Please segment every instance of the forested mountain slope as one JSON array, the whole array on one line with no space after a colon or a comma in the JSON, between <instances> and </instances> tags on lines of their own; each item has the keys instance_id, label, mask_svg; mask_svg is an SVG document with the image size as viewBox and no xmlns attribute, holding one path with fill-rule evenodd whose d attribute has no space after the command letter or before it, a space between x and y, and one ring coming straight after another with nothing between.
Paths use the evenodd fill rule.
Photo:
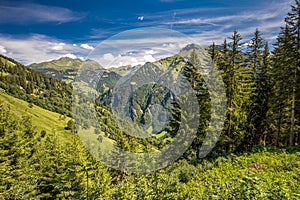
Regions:
<instances>
[{"instance_id":1,"label":"forested mountain slope","mask_svg":"<svg viewBox=\"0 0 300 200\"><path fill-rule=\"evenodd\" d=\"M70 116L71 116L71 103L72 87L66 83L58 80L52 77L47 76L40 72L35 71L30 69L10 58L0 55L0 88L4 89L6 93L34 104L46 109L49 110Z\"/></svg>"}]
</instances>

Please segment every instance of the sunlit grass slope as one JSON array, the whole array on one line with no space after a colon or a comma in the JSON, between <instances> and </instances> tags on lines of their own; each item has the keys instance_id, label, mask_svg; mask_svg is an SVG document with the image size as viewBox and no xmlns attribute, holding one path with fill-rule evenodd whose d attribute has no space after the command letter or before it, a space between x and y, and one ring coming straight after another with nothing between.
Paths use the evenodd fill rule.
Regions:
<instances>
[{"instance_id":1,"label":"sunlit grass slope","mask_svg":"<svg viewBox=\"0 0 300 200\"><path fill-rule=\"evenodd\" d=\"M36 128L36 130L40 132L40 131L44 130L47 132L53 132L65 134L69 132L65 130L67 123L70 119L70 118L63 116L60 114L46 110L33 104L32 105L32 106L27 102L13 97L7 94L1 89L0 90L0 101L1 101L7 105L10 106L11 111L18 116L22 117L23 116L27 116L31 117L32 123Z\"/></svg>"}]
</instances>

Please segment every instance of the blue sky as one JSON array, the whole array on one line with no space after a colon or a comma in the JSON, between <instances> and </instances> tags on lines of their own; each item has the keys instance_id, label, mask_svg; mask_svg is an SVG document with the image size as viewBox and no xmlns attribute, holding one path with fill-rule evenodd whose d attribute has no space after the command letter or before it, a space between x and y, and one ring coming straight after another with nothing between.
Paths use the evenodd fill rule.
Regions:
<instances>
[{"instance_id":1,"label":"blue sky","mask_svg":"<svg viewBox=\"0 0 300 200\"><path fill-rule=\"evenodd\" d=\"M85 58L98 44L114 35L124 31L138 28L155 27L173 30L185 34L198 44L205 46L213 42L220 43L236 29L241 33L245 43L249 41L257 27L261 30L265 39L272 43L278 34L284 18L289 10L293 0L254 0L250 1L240 0L119 0L99 0L87 1L64 0L60 1L50 0L30 0L26 1L6 0L0 0L0 53L12 57L25 64L54 59L65 56Z\"/></svg>"}]
</instances>

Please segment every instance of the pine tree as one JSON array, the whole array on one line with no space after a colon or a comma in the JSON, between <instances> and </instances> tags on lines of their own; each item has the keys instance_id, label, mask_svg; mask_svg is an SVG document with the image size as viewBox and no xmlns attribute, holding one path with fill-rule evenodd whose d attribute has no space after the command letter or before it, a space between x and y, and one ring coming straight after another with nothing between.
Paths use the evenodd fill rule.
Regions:
<instances>
[{"instance_id":1,"label":"pine tree","mask_svg":"<svg viewBox=\"0 0 300 200\"><path fill-rule=\"evenodd\" d=\"M21 119L11 113L9 108L5 104L0 103L0 128L0 134L0 195L6 199L11 199L30 198L36 193L35 186L36 184L34 179L29 172L29 169L27 164L30 159L34 153L33 148L35 141L36 143L34 127L32 126L30 118L24 117Z\"/></svg>"},{"instance_id":2,"label":"pine tree","mask_svg":"<svg viewBox=\"0 0 300 200\"><path fill-rule=\"evenodd\" d=\"M237 146L241 145L242 139L245 133L244 132L243 127L246 120L246 116L242 109L244 101L245 101L243 91L243 82L244 74L243 68L244 58L242 53L240 49L241 43L242 38L240 34L235 30L232 37L228 38L232 41L229 44L229 56L228 60L229 62L224 72L226 75L227 80L225 82L227 89L227 122L225 125L225 137L227 138L228 142L227 150L230 151L234 150Z\"/></svg>"},{"instance_id":3,"label":"pine tree","mask_svg":"<svg viewBox=\"0 0 300 200\"><path fill-rule=\"evenodd\" d=\"M291 100L291 115L290 120L291 120L289 136L289 145L294 145L295 141L295 139L294 141L295 135L296 125L299 125L300 113L299 96L300 88L299 83L300 83L299 79L300 63L300 2L299 0L295 0L295 5L291 5L291 13L290 11L285 19L285 21L289 29L290 29L291 39L293 42L290 50L292 55L291 60L293 66L292 71L292 80L291 85L292 83ZM298 139L300 142L299 136L298 134Z\"/></svg>"},{"instance_id":4,"label":"pine tree","mask_svg":"<svg viewBox=\"0 0 300 200\"><path fill-rule=\"evenodd\" d=\"M251 149L257 143L264 144L266 137L267 121L266 121L268 109L268 105L270 92L269 75L270 63L270 59L268 43L264 42L260 32L257 28L253 37L248 45L250 50L248 53L248 65L251 69L252 73L251 79L252 83L251 88L252 88L248 106L247 110L248 116L248 120L247 135L245 140Z\"/></svg>"},{"instance_id":5,"label":"pine tree","mask_svg":"<svg viewBox=\"0 0 300 200\"><path fill-rule=\"evenodd\" d=\"M197 137L194 139L190 149L184 156L196 159L195 153L199 154L199 151L204 139L207 132L208 127L211 116L211 111L210 113L211 108L210 97L207 87L207 83L204 81L202 72L204 71L206 66L202 62L194 49L191 53L190 60L185 65L183 69L184 75L194 91L196 92L199 108L199 116L201 116L199 122L198 127L197 133ZM184 131L189 132L189 129L193 129L197 128L197 127L189 127L187 122L190 122L197 118L195 114L189 113L185 113L181 115L188 116L185 123L186 127ZM190 123L190 125L192 124L194 123Z\"/></svg>"},{"instance_id":6,"label":"pine tree","mask_svg":"<svg viewBox=\"0 0 300 200\"><path fill-rule=\"evenodd\" d=\"M292 125L290 120L292 116L293 111L292 107L293 103L293 91L295 86L295 82L294 75L295 67L293 63L293 51L290 50L293 49L294 42L291 35L291 29L286 25L282 30L278 37L273 54L272 61L272 85L273 85L271 98L272 97L271 103L272 107L271 121L272 121L274 132L277 134L274 136L276 145L286 145L289 143L288 134L291 134L291 129Z\"/></svg>"}]
</instances>

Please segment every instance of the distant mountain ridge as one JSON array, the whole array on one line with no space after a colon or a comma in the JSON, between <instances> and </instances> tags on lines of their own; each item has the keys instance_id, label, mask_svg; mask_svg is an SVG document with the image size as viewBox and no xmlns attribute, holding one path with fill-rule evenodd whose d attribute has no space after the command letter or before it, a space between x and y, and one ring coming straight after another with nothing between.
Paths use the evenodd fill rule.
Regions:
<instances>
[{"instance_id":1,"label":"distant mountain ridge","mask_svg":"<svg viewBox=\"0 0 300 200\"><path fill-rule=\"evenodd\" d=\"M65 57L63 57L56 60L48 61L40 63L35 63L28 65L28 67L37 71L39 71L47 75L55 78L69 83L73 81L76 76L77 73L81 66L84 65L88 64L91 66L93 66L99 70L100 69L104 69L100 64L95 61L89 59L84 61L78 58L72 59L74 58Z\"/></svg>"},{"instance_id":2,"label":"distant mountain ridge","mask_svg":"<svg viewBox=\"0 0 300 200\"><path fill-rule=\"evenodd\" d=\"M136 70L137 66L123 66L105 69L97 62L93 60L88 59L86 60L82 60L78 58L62 57L55 60L47 61L39 63L34 63L27 66L30 68L39 71L47 75L55 78L59 80L65 81L69 83L75 79L77 73L82 66L89 65L89 67L105 72L105 76L109 76L109 73L115 73L119 75L119 76L123 76ZM200 54L202 54L203 50L199 45L195 44L189 44L180 50L180 52L176 55L153 62L156 65L161 68L163 67L165 71L168 66L169 62L176 57L180 56L186 58L190 57L191 51L196 51L200 58L204 56Z\"/></svg>"}]
</instances>

